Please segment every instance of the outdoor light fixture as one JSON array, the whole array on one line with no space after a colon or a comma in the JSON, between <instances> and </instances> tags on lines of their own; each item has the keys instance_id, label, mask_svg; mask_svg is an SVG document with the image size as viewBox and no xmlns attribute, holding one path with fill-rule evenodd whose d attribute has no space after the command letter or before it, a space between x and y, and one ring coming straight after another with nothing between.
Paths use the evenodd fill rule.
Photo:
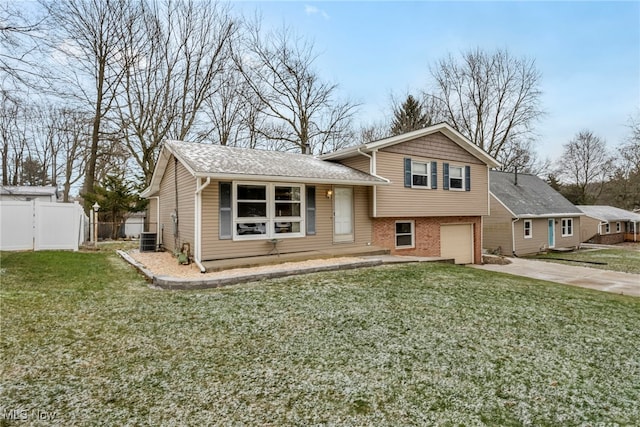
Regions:
<instances>
[{"instance_id":1,"label":"outdoor light fixture","mask_svg":"<svg viewBox=\"0 0 640 427\"><path fill-rule=\"evenodd\" d=\"M97 245L98 235L98 212L100 208L100 206L96 201L93 206L92 205L93 211L92 213L93 229L92 228L93 233L92 240L94 245Z\"/></svg>"},{"instance_id":2,"label":"outdoor light fixture","mask_svg":"<svg viewBox=\"0 0 640 427\"><path fill-rule=\"evenodd\" d=\"M333 195L333 191L331 190L327 190L326 195L327 198L331 199L332 195Z\"/></svg>"}]
</instances>

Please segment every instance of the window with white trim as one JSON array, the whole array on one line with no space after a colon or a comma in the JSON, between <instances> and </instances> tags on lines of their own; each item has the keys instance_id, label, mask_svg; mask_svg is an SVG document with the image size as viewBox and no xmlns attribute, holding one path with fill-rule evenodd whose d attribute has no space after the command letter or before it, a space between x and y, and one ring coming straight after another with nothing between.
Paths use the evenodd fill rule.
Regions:
<instances>
[{"instance_id":1,"label":"window with white trim","mask_svg":"<svg viewBox=\"0 0 640 427\"><path fill-rule=\"evenodd\" d=\"M235 207L233 221L234 225L233 240L265 239L291 237L303 237L305 233L303 222L304 202L302 196L305 187L301 184L287 184L271 183L265 184L234 182L233 189L233 203Z\"/></svg>"},{"instance_id":2,"label":"window with white trim","mask_svg":"<svg viewBox=\"0 0 640 427\"><path fill-rule=\"evenodd\" d=\"M562 237L566 237L574 235L573 234L573 219L571 218L563 218L561 221L561 229Z\"/></svg>"},{"instance_id":3,"label":"window with white trim","mask_svg":"<svg viewBox=\"0 0 640 427\"><path fill-rule=\"evenodd\" d=\"M524 220L524 237L525 239L532 238L532 220Z\"/></svg>"},{"instance_id":4,"label":"window with white trim","mask_svg":"<svg viewBox=\"0 0 640 427\"><path fill-rule=\"evenodd\" d=\"M396 248L400 249L411 248L415 247L414 238L414 221L396 221L395 226L395 232Z\"/></svg>"},{"instance_id":5,"label":"window with white trim","mask_svg":"<svg viewBox=\"0 0 640 427\"><path fill-rule=\"evenodd\" d=\"M418 187L431 188L430 177L430 163L412 162L411 174L412 178L412 187Z\"/></svg>"},{"instance_id":6,"label":"window with white trim","mask_svg":"<svg viewBox=\"0 0 640 427\"><path fill-rule=\"evenodd\" d=\"M449 189L453 190L457 190L464 191L465 169L464 167L451 165L449 167Z\"/></svg>"},{"instance_id":7,"label":"window with white trim","mask_svg":"<svg viewBox=\"0 0 640 427\"><path fill-rule=\"evenodd\" d=\"M608 223L604 224L604 232L605 234L609 234L610 232L610 225L611 224Z\"/></svg>"},{"instance_id":8,"label":"window with white trim","mask_svg":"<svg viewBox=\"0 0 640 427\"><path fill-rule=\"evenodd\" d=\"M618 232L618 234L621 230L621 224L622 223L618 222L616 224L616 232Z\"/></svg>"}]
</instances>

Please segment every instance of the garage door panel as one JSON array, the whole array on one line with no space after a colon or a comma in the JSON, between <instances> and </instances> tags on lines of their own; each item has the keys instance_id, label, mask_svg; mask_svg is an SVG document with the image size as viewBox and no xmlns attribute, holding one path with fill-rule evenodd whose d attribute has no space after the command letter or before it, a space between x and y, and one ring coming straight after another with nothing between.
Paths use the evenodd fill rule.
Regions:
<instances>
[{"instance_id":1,"label":"garage door panel","mask_svg":"<svg viewBox=\"0 0 640 427\"><path fill-rule=\"evenodd\" d=\"M473 250L474 246L473 237L473 228L472 224L458 224L454 225L441 225L441 257L454 259L456 264L469 264L473 263Z\"/></svg>"}]
</instances>

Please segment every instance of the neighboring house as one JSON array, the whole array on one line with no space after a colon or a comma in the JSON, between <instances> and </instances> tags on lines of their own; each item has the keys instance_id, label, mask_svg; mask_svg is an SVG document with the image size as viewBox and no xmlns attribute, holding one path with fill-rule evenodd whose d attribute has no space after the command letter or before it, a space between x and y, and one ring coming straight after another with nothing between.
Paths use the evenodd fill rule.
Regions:
<instances>
[{"instance_id":1,"label":"neighboring house","mask_svg":"<svg viewBox=\"0 0 640 427\"><path fill-rule=\"evenodd\" d=\"M124 226L124 233L125 237L132 238L138 238L144 230L144 226L146 214L145 212L135 212L131 213L127 213Z\"/></svg>"},{"instance_id":2,"label":"neighboring house","mask_svg":"<svg viewBox=\"0 0 640 427\"><path fill-rule=\"evenodd\" d=\"M580 228L581 238L582 242L605 244L611 244L620 243L624 241L640 241L640 213L636 213L610 206L603 206L581 205L577 207L586 215L582 219Z\"/></svg>"},{"instance_id":3,"label":"neighboring house","mask_svg":"<svg viewBox=\"0 0 640 427\"><path fill-rule=\"evenodd\" d=\"M445 123L406 134L334 152L318 158L308 155L171 141L164 142L150 185L141 195L150 199L149 224L157 224L158 243L170 250L179 250L183 243L189 243L197 263L212 260L267 255L275 244L281 253L327 250L338 247L355 248L373 245L387 248L392 253L455 258L458 263L481 262L481 218L488 213L488 189L489 169L498 165L496 161Z\"/></svg>"},{"instance_id":4,"label":"neighboring house","mask_svg":"<svg viewBox=\"0 0 640 427\"><path fill-rule=\"evenodd\" d=\"M57 187L53 186L6 186L0 186L0 200L28 201L37 200L51 202L57 202L59 196Z\"/></svg>"},{"instance_id":5,"label":"neighboring house","mask_svg":"<svg viewBox=\"0 0 640 427\"><path fill-rule=\"evenodd\" d=\"M490 194L491 212L489 216L484 218L483 230L484 248L504 255L515 256L537 253L552 248L569 248L578 247L580 243L580 227L582 212L575 206L541 179L533 175L491 171L490 178Z\"/></svg>"}]
</instances>

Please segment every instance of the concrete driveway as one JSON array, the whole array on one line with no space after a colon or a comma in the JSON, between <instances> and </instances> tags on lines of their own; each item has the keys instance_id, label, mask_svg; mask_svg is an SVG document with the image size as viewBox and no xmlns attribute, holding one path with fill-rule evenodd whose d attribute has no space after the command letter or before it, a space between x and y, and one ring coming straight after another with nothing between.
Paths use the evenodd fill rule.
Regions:
<instances>
[{"instance_id":1,"label":"concrete driveway","mask_svg":"<svg viewBox=\"0 0 640 427\"><path fill-rule=\"evenodd\" d=\"M604 270L587 267L566 265L564 264L518 258L509 258L512 264L502 265L493 264L477 265L472 266L476 268L555 282L603 291L640 297L640 274L634 274Z\"/></svg>"}]
</instances>

